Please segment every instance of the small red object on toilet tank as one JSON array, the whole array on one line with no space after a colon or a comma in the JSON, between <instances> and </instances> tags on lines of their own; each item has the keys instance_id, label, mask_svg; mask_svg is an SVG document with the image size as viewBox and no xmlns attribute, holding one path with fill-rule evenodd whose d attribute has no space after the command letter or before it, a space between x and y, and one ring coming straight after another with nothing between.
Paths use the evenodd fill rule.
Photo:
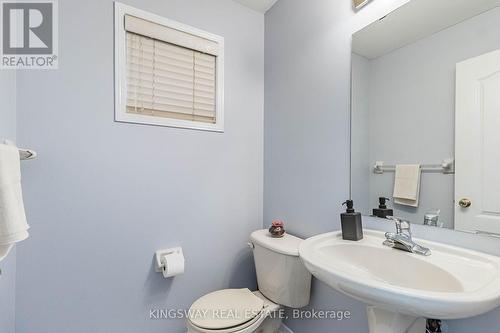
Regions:
<instances>
[{"instance_id":1,"label":"small red object on toilet tank","mask_svg":"<svg viewBox=\"0 0 500 333\"><path fill-rule=\"evenodd\" d=\"M284 224L284 222L280 220L274 220L272 223L272 224L269 229L269 231L273 238L274 237L283 237L285 233Z\"/></svg>"}]
</instances>

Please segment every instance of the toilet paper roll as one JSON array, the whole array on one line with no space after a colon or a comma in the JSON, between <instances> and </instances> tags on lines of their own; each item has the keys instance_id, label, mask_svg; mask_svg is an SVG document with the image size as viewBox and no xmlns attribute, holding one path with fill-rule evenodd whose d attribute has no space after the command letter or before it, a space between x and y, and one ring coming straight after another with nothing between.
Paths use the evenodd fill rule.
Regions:
<instances>
[{"instance_id":1,"label":"toilet paper roll","mask_svg":"<svg viewBox=\"0 0 500 333\"><path fill-rule=\"evenodd\" d=\"M167 254L163 259L164 266L163 269L163 276L166 278L172 277L180 274L184 273L185 260L184 259L182 252L181 253L175 252L176 253Z\"/></svg>"}]
</instances>

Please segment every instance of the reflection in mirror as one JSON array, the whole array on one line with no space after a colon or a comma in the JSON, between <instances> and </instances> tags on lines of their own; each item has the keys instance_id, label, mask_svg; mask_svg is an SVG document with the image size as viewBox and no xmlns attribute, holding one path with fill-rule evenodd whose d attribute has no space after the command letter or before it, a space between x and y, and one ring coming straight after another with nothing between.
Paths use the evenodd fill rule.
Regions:
<instances>
[{"instance_id":1,"label":"reflection in mirror","mask_svg":"<svg viewBox=\"0 0 500 333\"><path fill-rule=\"evenodd\" d=\"M414 0L353 35L351 123L351 193L356 209L366 215L384 216L393 214L415 223L466 231L500 234L500 61L500 0ZM386 209L378 200L387 196Z\"/></svg>"}]
</instances>

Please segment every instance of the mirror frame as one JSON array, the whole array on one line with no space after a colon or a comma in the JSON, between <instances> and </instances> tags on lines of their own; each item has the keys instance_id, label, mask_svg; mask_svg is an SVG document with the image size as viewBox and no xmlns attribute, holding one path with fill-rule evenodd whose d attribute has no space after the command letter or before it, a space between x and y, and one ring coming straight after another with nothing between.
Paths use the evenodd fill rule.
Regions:
<instances>
[{"instance_id":1,"label":"mirror frame","mask_svg":"<svg viewBox=\"0 0 500 333\"><path fill-rule=\"evenodd\" d=\"M354 9L358 10L365 6L365 5L371 1L372 0L352 0L353 6Z\"/></svg>"}]
</instances>

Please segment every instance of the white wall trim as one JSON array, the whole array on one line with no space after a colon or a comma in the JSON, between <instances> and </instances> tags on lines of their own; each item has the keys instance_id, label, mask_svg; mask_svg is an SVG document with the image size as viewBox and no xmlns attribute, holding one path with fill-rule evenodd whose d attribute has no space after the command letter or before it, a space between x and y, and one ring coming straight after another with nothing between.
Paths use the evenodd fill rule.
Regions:
<instances>
[{"instance_id":1,"label":"white wall trim","mask_svg":"<svg viewBox=\"0 0 500 333\"><path fill-rule=\"evenodd\" d=\"M284 324L282 323L278 331L278 333L294 333L291 329Z\"/></svg>"}]
</instances>

